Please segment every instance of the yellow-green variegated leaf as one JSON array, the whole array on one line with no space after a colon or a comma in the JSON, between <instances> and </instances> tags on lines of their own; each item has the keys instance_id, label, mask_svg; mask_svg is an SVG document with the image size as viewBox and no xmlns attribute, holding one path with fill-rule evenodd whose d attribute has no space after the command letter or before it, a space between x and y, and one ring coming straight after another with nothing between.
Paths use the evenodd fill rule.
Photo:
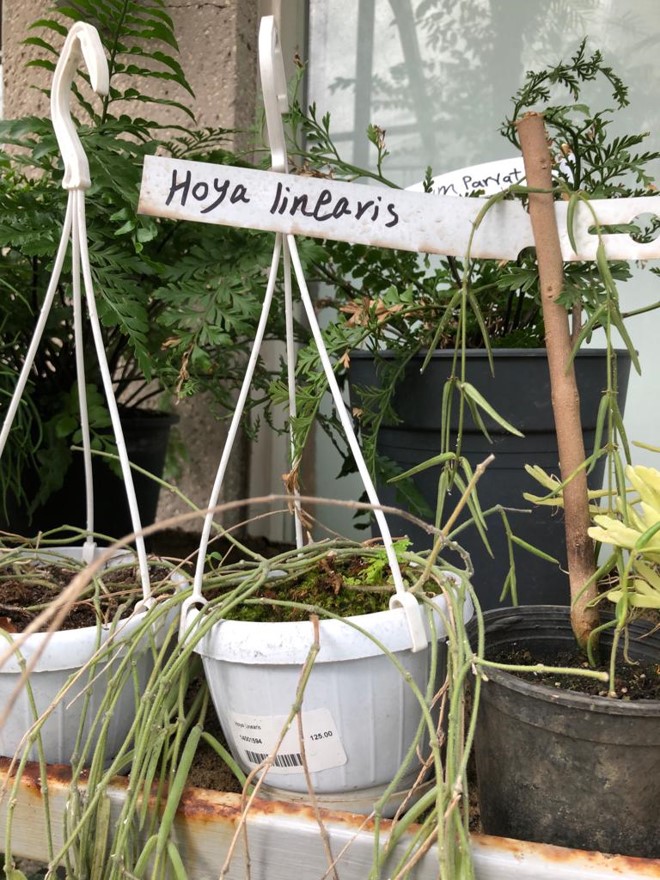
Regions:
<instances>
[{"instance_id":1,"label":"yellow-green variegated leaf","mask_svg":"<svg viewBox=\"0 0 660 880\"><path fill-rule=\"evenodd\" d=\"M626 477L634 488L639 494L643 501L660 511L660 473L657 469L640 465L632 466L630 465L626 467Z\"/></svg>"},{"instance_id":2,"label":"yellow-green variegated leaf","mask_svg":"<svg viewBox=\"0 0 660 880\"><path fill-rule=\"evenodd\" d=\"M640 559L635 564L635 570L647 583L649 587L657 591L660 596L660 573L654 568L648 565Z\"/></svg>"},{"instance_id":3,"label":"yellow-green variegated leaf","mask_svg":"<svg viewBox=\"0 0 660 880\"><path fill-rule=\"evenodd\" d=\"M643 524L643 532L660 522L660 509L656 508L644 501L641 501L639 505L640 518Z\"/></svg>"},{"instance_id":4,"label":"yellow-green variegated leaf","mask_svg":"<svg viewBox=\"0 0 660 880\"><path fill-rule=\"evenodd\" d=\"M627 600L631 606L638 607L656 609L660 609L660 597L650 596L641 594L633 590L627 591ZM607 596L610 601L617 603L623 596L623 590L616 589L608 591Z\"/></svg>"},{"instance_id":5,"label":"yellow-green variegated leaf","mask_svg":"<svg viewBox=\"0 0 660 880\"><path fill-rule=\"evenodd\" d=\"M547 506L563 508L564 502L562 497L556 497L538 496L525 492L523 495L524 500L528 501L538 506Z\"/></svg>"},{"instance_id":6,"label":"yellow-green variegated leaf","mask_svg":"<svg viewBox=\"0 0 660 880\"><path fill-rule=\"evenodd\" d=\"M660 593L656 590L644 579L636 577L633 581L632 587L633 586L635 593L646 597L650 599L653 599L660 604Z\"/></svg>"},{"instance_id":7,"label":"yellow-green variegated leaf","mask_svg":"<svg viewBox=\"0 0 660 880\"><path fill-rule=\"evenodd\" d=\"M640 532L630 527L625 525L620 521L606 515L598 515L594 517L596 525L589 528L588 533L591 538L599 542L613 545L627 549L632 549L640 537Z\"/></svg>"},{"instance_id":8,"label":"yellow-green variegated leaf","mask_svg":"<svg viewBox=\"0 0 660 880\"><path fill-rule=\"evenodd\" d=\"M523 492L523 499L538 506L545 506L557 508L563 508L564 504L563 497L557 496L538 496L528 492ZM592 518L599 513L602 509L601 505L597 504L590 504L588 508Z\"/></svg>"},{"instance_id":9,"label":"yellow-green variegated leaf","mask_svg":"<svg viewBox=\"0 0 660 880\"><path fill-rule=\"evenodd\" d=\"M627 512L628 516L628 525L640 533L641 536L647 529L647 527L644 520L638 511L633 506L628 506Z\"/></svg>"},{"instance_id":10,"label":"yellow-green variegated leaf","mask_svg":"<svg viewBox=\"0 0 660 880\"><path fill-rule=\"evenodd\" d=\"M548 474L544 469L537 465L525 465L525 471L539 483L544 487L550 491L555 491L560 484L558 479L556 476Z\"/></svg>"}]
</instances>

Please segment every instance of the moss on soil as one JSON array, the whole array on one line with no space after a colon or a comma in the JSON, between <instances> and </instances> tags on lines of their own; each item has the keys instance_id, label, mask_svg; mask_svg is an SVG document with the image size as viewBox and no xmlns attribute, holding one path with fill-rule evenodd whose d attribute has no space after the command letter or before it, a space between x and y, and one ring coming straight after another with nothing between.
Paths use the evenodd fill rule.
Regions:
<instances>
[{"instance_id":1,"label":"moss on soil","mask_svg":"<svg viewBox=\"0 0 660 880\"><path fill-rule=\"evenodd\" d=\"M342 617L373 613L389 609L390 598L395 590L384 550L375 555L365 557L353 556L347 558L330 553L315 568L299 576L273 577L264 584L254 598L249 599L232 609L226 616L230 619L259 622L307 621L312 607L319 607ZM403 564L402 571L404 581L412 582L413 577L406 577L407 567ZM286 601L287 605L275 604Z\"/></svg>"}]
</instances>

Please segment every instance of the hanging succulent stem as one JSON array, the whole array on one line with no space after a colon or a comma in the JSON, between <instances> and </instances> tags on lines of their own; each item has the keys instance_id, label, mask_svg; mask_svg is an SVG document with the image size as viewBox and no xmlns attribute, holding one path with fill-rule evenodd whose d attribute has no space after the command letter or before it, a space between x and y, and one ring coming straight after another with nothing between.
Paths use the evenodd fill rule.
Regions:
<instances>
[{"instance_id":1,"label":"hanging succulent stem","mask_svg":"<svg viewBox=\"0 0 660 880\"><path fill-rule=\"evenodd\" d=\"M552 162L542 115L530 112L516 123L529 187L529 209L536 249L550 378L552 402L558 446L562 482L567 481L564 489L565 527L571 600L571 622L576 639L581 648L586 649L590 633L598 626L598 612L590 603L596 596L594 547L587 531L590 524L586 470L581 466L586 458L580 417L579 396L572 359L572 345L567 311L557 300L563 289L563 264L552 191Z\"/></svg>"}]
</instances>

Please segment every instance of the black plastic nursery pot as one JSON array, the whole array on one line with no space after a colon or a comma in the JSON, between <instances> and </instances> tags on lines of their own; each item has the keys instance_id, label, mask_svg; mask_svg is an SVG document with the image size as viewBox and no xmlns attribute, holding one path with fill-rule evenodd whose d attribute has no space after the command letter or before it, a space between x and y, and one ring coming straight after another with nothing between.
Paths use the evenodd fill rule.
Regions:
<instances>
[{"instance_id":1,"label":"black plastic nursery pot","mask_svg":"<svg viewBox=\"0 0 660 880\"><path fill-rule=\"evenodd\" d=\"M481 817L484 833L534 842L648 858L660 858L660 700L633 701L586 695L527 682L505 671L488 668L482 686L475 743L475 752ZM551 662L557 650L572 648L574 641L567 608L549 606L511 608L485 613L486 652L515 645ZM655 663L660 673L660 632L650 633L651 625L631 624L629 650L630 658ZM605 657L612 643L611 631L600 638Z\"/></svg>"},{"instance_id":2,"label":"black plastic nursery pot","mask_svg":"<svg viewBox=\"0 0 660 880\"><path fill-rule=\"evenodd\" d=\"M8 505L8 517L2 528L27 536L68 525L81 529L86 528L84 467L81 453L74 453L73 461L66 475L63 487L52 494L30 517L26 511L10 501ZM120 411L124 437L130 462L151 474L160 477L163 473L171 428L179 421L178 416L163 413L129 409ZM95 532L117 538L133 531L123 478L110 468L104 460L96 457L93 462L95 509ZM142 526L150 525L155 520L160 490L158 482L134 470L133 477ZM24 485L29 498L36 492L36 474L24 474Z\"/></svg>"},{"instance_id":3,"label":"black plastic nursery pot","mask_svg":"<svg viewBox=\"0 0 660 880\"><path fill-rule=\"evenodd\" d=\"M500 505L506 509L513 534L560 560L558 567L517 547L515 554L518 571L518 602L526 604L566 604L569 600L563 511L534 505L523 498L524 491L541 496L546 492L524 469L525 464L539 465L549 473L558 474L558 453L551 399L546 349L493 349L494 376L491 372L486 350L468 351L467 379L499 413L525 435L518 438L482 414L491 439L487 438L466 411L461 452L474 467L493 453L495 458L479 481L478 494L483 511ZM443 385L451 375L453 351L435 351L424 373L419 373L425 357L422 353L412 358L395 390L392 403L400 422L382 424L377 441L377 452L406 471L440 453ZM501 606L500 594L509 568L508 544L501 519L496 513L487 519L492 558L474 527L469 525L456 539L470 555L474 569L473 583L484 610ZM575 360L586 454L593 450L598 409L606 383L606 354L604 350L582 350ZM360 399L359 387L378 387L382 382L373 353L354 350L351 354L349 374L352 406L368 406ZM387 517L395 535L408 534L416 550L431 547L431 536L405 518ZM431 510L435 510L440 468L432 467L411 478ZM630 368L628 352L618 351L617 357L620 404L622 412ZM378 484L378 493L383 504L409 509L397 494L396 484ZM591 488L601 488L605 468L601 459L588 478ZM378 358L391 359L391 353L381 351Z\"/></svg>"}]
</instances>

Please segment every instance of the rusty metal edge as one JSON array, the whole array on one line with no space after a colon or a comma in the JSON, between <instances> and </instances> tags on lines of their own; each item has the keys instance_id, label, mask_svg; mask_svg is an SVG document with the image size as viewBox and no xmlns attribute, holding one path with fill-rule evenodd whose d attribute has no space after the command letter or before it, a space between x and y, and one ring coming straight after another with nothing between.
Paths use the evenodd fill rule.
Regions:
<instances>
[{"instance_id":1,"label":"rusty metal edge","mask_svg":"<svg viewBox=\"0 0 660 880\"><path fill-rule=\"evenodd\" d=\"M660 861L608 855L473 834L471 841L477 880L619 880L623 878L660 878ZM251 880L321 880L329 866L312 808L274 801L256 800L248 813L247 830ZM191 880L216 880L226 857L241 814L241 796L236 794L190 788L185 791L174 823L174 836ZM17 789L12 829L12 848L14 856L44 861L48 860L42 784L37 765L27 765ZM335 858L347 847L337 866L340 880L365 880L373 857L373 823L355 814L322 810L322 820ZM71 781L69 766L50 765L47 779L54 846L60 845L63 812ZM9 761L0 758L0 829L5 825L12 781L8 774ZM411 875L416 880L435 880L438 868L437 855L432 848L420 861ZM241 835L226 879L232 880L246 877L245 840ZM114 811L119 813L128 782L118 777L107 792ZM389 823L383 823L383 836L387 834ZM404 840L399 850L402 855L406 844ZM79 787L84 792L84 780Z\"/></svg>"}]
</instances>

